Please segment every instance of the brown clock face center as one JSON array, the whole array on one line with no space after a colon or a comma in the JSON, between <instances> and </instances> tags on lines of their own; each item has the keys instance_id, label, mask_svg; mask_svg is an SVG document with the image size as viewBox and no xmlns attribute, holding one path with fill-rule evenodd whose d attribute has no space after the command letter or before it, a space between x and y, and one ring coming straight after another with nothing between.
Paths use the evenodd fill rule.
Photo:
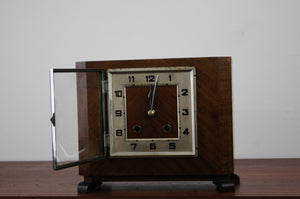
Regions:
<instances>
[{"instance_id":1,"label":"brown clock face center","mask_svg":"<svg viewBox=\"0 0 300 199\"><path fill-rule=\"evenodd\" d=\"M155 102L153 110L149 110L149 102L147 98L149 91L149 86L142 86L126 87L126 91L127 129L127 139L136 139L159 138L178 138L177 98L177 87L174 85L169 85L167 86L157 86L157 90ZM138 132L136 126L140 127Z\"/></svg>"}]
</instances>

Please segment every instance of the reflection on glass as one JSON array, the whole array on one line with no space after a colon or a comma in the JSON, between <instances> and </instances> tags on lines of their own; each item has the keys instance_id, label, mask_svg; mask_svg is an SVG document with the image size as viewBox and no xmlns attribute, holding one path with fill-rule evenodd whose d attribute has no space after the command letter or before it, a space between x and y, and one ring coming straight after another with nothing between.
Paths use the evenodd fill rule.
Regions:
<instances>
[{"instance_id":1,"label":"reflection on glass","mask_svg":"<svg viewBox=\"0 0 300 199\"><path fill-rule=\"evenodd\" d=\"M105 157L104 142L103 134L104 134L104 118L103 114L105 113L104 109L102 88L103 70L94 70L92 71L72 69L54 69L51 73L51 97L52 113L55 114L54 126L52 126L53 157L54 169L60 169L80 164Z\"/></svg>"},{"instance_id":2,"label":"reflection on glass","mask_svg":"<svg viewBox=\"0 0 300 199\"><path fill-rule=\"evenodd\" d=\"M78 149L78 128L77 105L77 98L76 77L76 73L54 73L54 92L55 100L54 98L55 110L55 125L56 157L57 165L65 164L70 162L79 161L79 153L86 149Z\"/></svg>"}]
</instances>

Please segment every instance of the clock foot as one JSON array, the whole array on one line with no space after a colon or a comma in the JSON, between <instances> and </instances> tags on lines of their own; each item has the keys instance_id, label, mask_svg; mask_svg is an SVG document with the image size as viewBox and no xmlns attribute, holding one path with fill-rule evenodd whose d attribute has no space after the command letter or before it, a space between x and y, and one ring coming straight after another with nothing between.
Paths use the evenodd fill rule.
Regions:
<instances>
[{"instance_id":1,"label":"clock foot","mask_svg":"<svg viewBox=\"0 0 300 199\"><path fill-rule=\"evenodd\" d=\"M213 182L216 184L216 187L219 192L234 192L235 190L235 184L231 181L218 181L216 182L217 181Z\"/></svg>"},{"instance_id":2,"label":"clock foot","mask_svg":"<svg viewBox=\"0 0 300 199\"><path fill-rule=\"evenodd\" d=\"M84 177L84 181L83 181L78 184L77 191L79 193L88 193L95 192L101 189L101 186L102 182L99 178L95 177Z\"/></svg>"},{"instance_id":3,"label":"clock foot","mask_svg":"<svg viewBox=\"0 0 300 199\"><path fill-rule=\"evenodd\" d=\"M235 173L233 174L231 174L228 179L223 179L213 180L213 182L216 186L217 190L220 192L234 192L235 190L235 186L238 185L239 185L240 181L239 175Z\"/></svg>"},{"instance_id":4,"label":"clock foot","mask_svg":"<svg viewBox=\"0 0 300 199\"><path fill-rule=\"evenodd\" d=\"M235 185L239 185L240 183L240 178L238 174L237 173L233 173L230 177L233 182Z\"/></svg>"}]
</instances>

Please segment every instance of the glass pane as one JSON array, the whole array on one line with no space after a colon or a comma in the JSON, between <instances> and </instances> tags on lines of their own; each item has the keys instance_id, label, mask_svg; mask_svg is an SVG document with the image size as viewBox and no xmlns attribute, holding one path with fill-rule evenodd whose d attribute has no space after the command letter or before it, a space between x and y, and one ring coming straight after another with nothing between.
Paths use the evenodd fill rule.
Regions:
<instances>
[{"instance_id":1,"label":"glass pane","mask_svg":"<svg viewBox=\"0 0 300 199\"><path fill-rule=\"evenodd\" d=\"M52 112L54 115L54 124L52 128L53 156L53 163L54 169L64 168L91 161L92 160L104 157L104 135L103 117L102 88L101 84L103 75L102 71L87 72L72 70L54 69L51 73L51 77L52 83L51 88L52 100ZM92 114L95 119L89 119L89 114ZM92 113L89 109L93 109ZM89 99L90 96L94 99Z\"/></svg>"}]
</instances>

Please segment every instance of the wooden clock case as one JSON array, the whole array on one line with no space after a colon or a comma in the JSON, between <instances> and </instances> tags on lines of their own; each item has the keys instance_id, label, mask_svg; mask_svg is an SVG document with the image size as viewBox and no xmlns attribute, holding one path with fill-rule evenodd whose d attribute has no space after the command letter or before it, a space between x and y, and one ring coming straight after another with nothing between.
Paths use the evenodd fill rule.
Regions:
<instances>
[{"instance_id":1,"label":"wooden clock case","mask_svg":"<svg viewBox=\"0 0 300 199\"><path fill-rule=\"evenodd\" d=\"M234 173L233 150L232 105L231 76L231 57L213 57L209 58L186 58L164 59L129 60L107 61L98 61L80 62L76 63L76 69L99 69L126 68L170 67L183 66L192 66L196 68L197 117L197 123L198 157L169 157L147 158L110 158L108 154L107 157L88 163L79 166L79 174L84 177L84 181L78 185L78 192L89 192L99 188L103 181L181 181L185 180L198 181L212 181L216 184L219 191L234 191L235 184L239 184L239 177ZM99 91L100 87L96 78L88 74L83 76L77 80L79 132L79 143L88 146L90 152L101 150L105 149L95 145L95 140L100 140L104 138L99 135L102 125L109 126L106 124L101 124L100 117ZM81 158L84 158L84 154L81 154Z\"/></svg>"}]
</instances>

